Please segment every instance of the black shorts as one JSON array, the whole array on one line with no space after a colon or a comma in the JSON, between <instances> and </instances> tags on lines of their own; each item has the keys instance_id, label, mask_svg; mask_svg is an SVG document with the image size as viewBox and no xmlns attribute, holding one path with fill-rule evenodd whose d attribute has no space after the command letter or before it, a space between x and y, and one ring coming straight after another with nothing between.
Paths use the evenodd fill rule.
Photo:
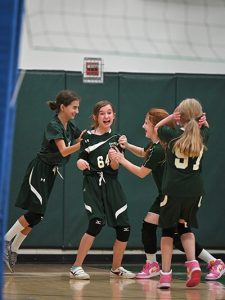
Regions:
<instances>
[{"instance_id":1,"label":"black shorts","mask_svg":"<svg viewBox=\"0 0 225 300\"><path fill-rule=\"evenodd\" d=\"M150 208L149 212L154 213L159 215L160 213L160 204L162 197L163 196L157 196L157 197L154 202Z\"/></svg>"},{"instance_id":2,"label":"black shorts","mask_svg":"<svg viewBox=\"0 0 225 300\"><path fill-rule=\"evenodd\" d=\"M27 210L31 212L42 214L44 215L49 197L53 187L57 172L54 171L54 166L47 165L46 163L42 162L39 158L35 158L29 164L20 189L18 196L16 200L15 206Z\"/></svg>"},{"instance_id":3,"label":"black shorts","mask_svg":"<svg viewBox=\"0 0 225 300\"><path fill-rule=\"evenodd\" d=\"M178 223L180 219L186 220L185 221L186 225L190 227L194 227L197 228L198 226L196 215L201 203L202 196L198 197L177 197L165 195L162 199L160 205L160 209L159 226L163 228L169 228L177 226Z\"/></svg>"},{"instance_id":4,"label":"black shorts","mask_svg":"<svg viewBox=\"0 0 225 300\"><path fill-rule=\"evenodd\" d=\"M101 180L101 185L99 185L99 175L85 175L83 183L83 198L86 211L88 215L89 220L95 218L100 218L104 220L108 225L112 227L119 226L129 226L129 223L126 197L119 182L117 178L108 176L104 178L106 181Z\"/></svg>"}]
</instances>

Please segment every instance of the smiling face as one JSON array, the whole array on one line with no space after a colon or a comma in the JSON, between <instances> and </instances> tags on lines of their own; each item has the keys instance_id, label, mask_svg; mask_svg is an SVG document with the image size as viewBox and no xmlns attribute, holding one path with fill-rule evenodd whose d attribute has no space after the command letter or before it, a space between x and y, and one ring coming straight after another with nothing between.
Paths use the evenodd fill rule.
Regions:
<instances>
[{"instance_id":1,"label":"smiling face","mask_svg":"<svg viewBox=\"0 0 225 300\"><path fill-rule=\"evenodd\" d=\"M76 100L72 101L69 105L65 106L64 104L61 105L60 110L61 114L63 114L64 119L67 120L74 119L75 117L79 112L79 106L80 102L79 100Z\"/></svg>"},{"instance_id":2,"label":"smiling face","mask_svg":"<svg viewBox=\"0 0 225 300\"><path fill-rule=\"evenodd\" d=\"M106 104L100 108L97 114L98 115L93 115L93 119L95 123L95 129L97 129L100 131L105 132L109 131L112 125L115 118L115 114L111 105L110 104Z\"/></svg>"},{"instance_id":3,"label":"smiling face","mask_svg":"<svg viewBox=\"0 0 225 300\"><path fill-rule=\"evenodd\" d=\"M149 119L148 116L146 116L145 121L143 125L144 126L142 126L145 131L145 136L150 139L153 140L155 136L154 127L154 126Z\"/></svg>"}]
</instances>

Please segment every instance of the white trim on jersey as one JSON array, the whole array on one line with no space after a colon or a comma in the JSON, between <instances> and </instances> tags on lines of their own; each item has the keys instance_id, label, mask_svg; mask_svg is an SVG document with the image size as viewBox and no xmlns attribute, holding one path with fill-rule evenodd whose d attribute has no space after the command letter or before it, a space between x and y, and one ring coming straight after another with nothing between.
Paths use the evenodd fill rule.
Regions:
<instances>
[{"instance_id":1,"label":"white trim on jersey","mask_svg":"<svg viewBox=\"0 0 225 300\"><path fill-rule=\"evenodd\" d=\"M86 204L85 205L84 203L85 207L86 210L91 212L92 214L92 210L91 206L90 206Z\"/></svg>"},{"instance_id":2,"label":"white trim on jersey","mask_svg":"<svg viewBox=\"0 0 225 300\"><path fill-rule=\"evenodd\" d=\"M115 217L117 220L118 216L126 210L127 210L127 204L126 204L118 210L116 211L115 216Z\"/></svg>"},{"instance_id":3,"label":"white trim on jersey","mask_svg":"<svg viewBox=\"0 0 225 300\"><path fill-rule=\"evenodd\" d=\"M29 183L31 190L36 196L42 205L42 197L38 192L32 185L31 182L33 171L34 168L32 168L29 178Z\"/></svg>"},{"instance_id":4,"label":"white trim on jersey","mask_svg":"<svg viewBox=\"0 0 225 300\"><path fill-rule=\"evenodd\" d=\"M111 137L104 141L98 143L94 145L88 147L84 149L87 153L89 153L95 150L101 146L102 145L109 141L111 139L119 135L117 135L118 134L111 136Z\"/></svg>"}]
</instances>

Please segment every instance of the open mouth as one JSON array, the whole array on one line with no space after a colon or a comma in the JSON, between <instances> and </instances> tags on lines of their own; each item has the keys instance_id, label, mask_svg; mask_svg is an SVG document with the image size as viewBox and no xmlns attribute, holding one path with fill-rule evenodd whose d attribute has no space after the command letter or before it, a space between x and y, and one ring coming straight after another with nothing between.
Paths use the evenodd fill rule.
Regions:
<instances>
[{"instance_id":1,"label":"open mouth","mask_svg":"<svg viewBox=\"0 0 225 300\"><path fill-rule=\"evenodd\" d=\"M111 124L111 120L106 120L108 121L103 121L104 125L107 125Z\"/></svg>"}]
</instances>

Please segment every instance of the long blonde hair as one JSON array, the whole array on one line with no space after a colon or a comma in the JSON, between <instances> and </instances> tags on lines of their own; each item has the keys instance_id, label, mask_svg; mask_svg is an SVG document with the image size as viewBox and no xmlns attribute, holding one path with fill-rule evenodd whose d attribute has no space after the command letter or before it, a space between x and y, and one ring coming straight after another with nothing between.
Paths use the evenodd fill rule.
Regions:
<instances>
[{"instance_id":1,"label":"long blonde hair","mask_svg":"<svg viewBox=\"0 0 225 300\"><path fill-rule=\"evenodd\" d=\"M192 157L198 157L204 146L198 122L199 118L202 116L203 112L201 104L195 98L189 98L182 101L177 108L177 110L180 114L180 119L181 125L183 125L185 129L183 134L177 139L173 147L174 152L178 151L185 156Z\"/></svg>"}]
</instances>

